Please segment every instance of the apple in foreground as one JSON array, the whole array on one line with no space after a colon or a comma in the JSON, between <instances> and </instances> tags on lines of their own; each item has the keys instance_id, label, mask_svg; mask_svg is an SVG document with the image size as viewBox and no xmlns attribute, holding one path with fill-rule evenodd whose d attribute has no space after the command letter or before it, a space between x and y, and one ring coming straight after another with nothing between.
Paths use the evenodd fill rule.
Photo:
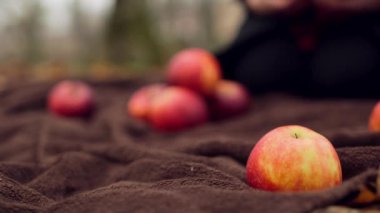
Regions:
<instances>
[{"instance_id":1,"label":"apple in foreground","mask_svg":"<svg viewBox=\"0 0 380 213\"><path fill-rule=\"evenodd\" d=\"M225 80L221 80L216 86L215 90L213 94L210 99L210 108L214 118L221 119L239 115L247 111L249 108L251 100L250 95L248 91L245 87L240 84L236 82Z\"/></svg>"},{"instance_id":2,"label":"apple in foreground","mask_svg":"<svg viewBox=\"0 0 380 213\"><path fill-rule=\"evenodd\" d=\"M69 117L76 117L85 116L89 115L92 111L94 107L94 95L91 87L84 83L80 81L65 80L59 83L53 87L49 94L48 99L48 109L53 113L60 116Z\"/></svg>"},{"instance_id":3,"label":"apple in foreground","mask_svg":"<svg viewBox=\"0 0 380 213\"><path fill-rule=\"evenodd\" d=\"M372 132L380 132L380 102L378 102L373 109L373 110L370 116L369 121L369 130Z\"/></svg>"},{"instance_id":4,"label":"apple in foreground","mask_svg":"<svg viewBox=\"0 0 380 213\"><path fill-rule=\"evenodd\" d=\"M173 86L169 86L153 99L151 105L149 117L151 123L154 128L161 131L169 132L173 132L182 130L196 126L205 123L208 119L209 116L206 104L202 97L195 93L190 90L180 87Z\"/></svg>"},{"instance_id":5,"label":"apple in foreground","mask_svg":"<svg viewBox=\"0 0 380 213\"><path fill-rule=\"evenodd\" d=\"M307 128L299 126L285 126L273 130L266 134L256 145L250 155L247 165L247 177L248 183L251 187L268 191L293 192L321 190L336 186L342 183L342 171L340 161L335 149L329 141L323 136Z\"/></svg>"},{"instance_id":6,"label":"apple in foreground","mask_svg":"<svg viewBox=\"0 0 380 213\"><path fill-rule=\"evenodd\" d=\"M171 60L168 67L167 79L170 84L185 87L203 95L208 95L212 93L217 83L221 78L221 70L220 65L216 58L210 53L202 49L195 48L191 49L184 50L176 54Z\"/></svg>"},{"instance_id":7,"label":"apple in foreground","mask_svg":"<svg viewBox=\"0 0 380 213\"><path fill-rule=\"evenodd\" d=\"M138 90L132 95L127 104L127 111L130 116L136 119L144 121L148 121L149 119L148 117L151 104L153 98L161 92L163 91L166 86L167 85L161 84L152 84L154 85L145 86Z\"/></svg>"}]
</instances>

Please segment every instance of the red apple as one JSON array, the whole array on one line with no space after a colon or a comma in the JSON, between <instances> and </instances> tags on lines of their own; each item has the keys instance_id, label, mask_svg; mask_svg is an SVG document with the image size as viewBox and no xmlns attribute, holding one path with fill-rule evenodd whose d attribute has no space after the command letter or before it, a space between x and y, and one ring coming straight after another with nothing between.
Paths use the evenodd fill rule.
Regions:
<instances>
[{"instance_id":1,"label":"red apple","mask_svg":"<svg viewBox=\"0 0 380 213\"><path fill-rule=\"evenodd\" d=\"M190 90L183 88L174 86L170 86L165 89L158 95L152 100L150 112L149 116L152 126L158 130L165 131L179 131L205 123L208 119L208 113L206 104L204 100L199 96L195 93Z\"/></svg>"},{"instance_id":2,"label":"red apple","mask_svg":"<svg viewBox=\"0 0 380 213\"><path fill-rule=\"evenodd\" d=\"M370 116L369 121L369 130L372 132L380 132L380 102L378 102L373 109L373 110Z\"/></svg>"},{"instance_id":3,"label":"red apple","mask_svg":"<svg viewBox=\"0 0 380 213\"><path fill-rule=\"evenodd\" d=\"M249 109L251 99L249 93L245 87L240 84L236 82L225 80L221 80L223 81L219 81L212 96L211 95L210 104L211 111L215 118L225 118L235 116L241 114L245 112Z\"/></svg>"},{"instance_id":4,"label":"red apple","mask_svg":"<svg viewBox=\"0 0 380 213\"><path fill-rule=\"evenodd\" d=\"M178 53L171 60L169 64L167 76L168 82L171 84L185 87L203 95L208 95L212 93L217 83L221 78L221 71L219 63L215 57L210 53L204 50L195 48L193 49L188 49Z\"/></svg>"},{"instance_id":5,"label":"red apple","mask_svg":"<svg viewBox=\"0 0 380 213\"><path fill-rule=\"evenodd\" d=\"M149 121L148 117L149 111L151 104L152 99L161 92L163 91L166 86L163 84L155 84L147 86L146 86L140 89L133 94L129 100L127 104L127 111L130 116L136 119L138 119L144 121Z\"/></svg>"},{"instance_id":6,"label":"red apple","mask_svg":"<svg viewBox=\"0 0 380 213\"><path fill-rule=\"evenodd\" d=\"M250 155L247 165L247 176L248 184L252 187L264 190L273 191L307 191L320 190L336 186L342 183L342 173L340 161L334 148L330 142L323 136L307 128L299 126L285 126L273 130L265 135L256 145Z\"/></svg>"},{"instance_id":7,"label":"red apple","mask_svg":"<svg viewBox=\"0 0 380 213\"><path fill-rule=\"evenodd\" d=\"M82 82L78 81L65 80L56 85L51 91L48 97L48 107L51 112L57 115L62 116L70 117L81 116L85 116L89 114L92 110L94 106L94 97L92 89L86 84Z\"/></svg>"}]
</instances>

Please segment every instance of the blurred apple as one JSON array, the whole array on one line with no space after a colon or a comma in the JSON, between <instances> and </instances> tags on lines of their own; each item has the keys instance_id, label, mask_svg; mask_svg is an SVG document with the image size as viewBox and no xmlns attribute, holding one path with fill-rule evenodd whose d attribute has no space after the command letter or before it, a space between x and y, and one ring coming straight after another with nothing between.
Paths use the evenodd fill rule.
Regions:
<instances>
[{"instance_id":1,"label":"blurred apple","mask_svg":"<svg viewBox=\"0 0 380 213\"><path fill-rule=\"evenodd\" d=\"M210 99L210 108L214 118L220 119L235 116L241 114L245 112L249 109L251 99L248 91L245 87L240 84L236 82L226 80L222 80L217 83L215 90Z\"/></svg>"},{"instance_id":2,"label":"blurred apple","mask_svg":"<svg viewBox=\"0 0 380 213\"><path fill-rule=\"evenodd\" d=\"M149 116L152 126L158 130L170 132L183 130L189 128L205 123L208 119L208 113L206 104L204 100L198 95L190 90L184 88L173 86L171 86L161 91L159 95L155 96L151 103L151 107Z\"/></svg>"},{"instance_id":3,"label":"blurred apple","mask_svg":"<svg viewBox=\"0 0 380 213\"><path fill-rule=\"evenodd\" d=\"M57 84L50 92L48 99L48 107L51 112L57 115L66 117L85 116L90 114L94 106L94 95L92 89L88 85L84 83L79 81L66 80Z\"/></svg>"},{"instance_id":4,"label":"blurred apple","mask_svg":"<svg viewBox=\"0 0 380 213\"><path fill-rule=\"evenodd\" d=\"M154 84L152 85L146 86L138 90L132 95L127 104L127 111L130 116L136 119L144 121L149 121L148 116L151 104L153 98L162 92L166 86L167 85L161 84Z\"/></svg>"},{"instance_id":5,"label":"blurred apple","mask_svg":"<svg viewBox=\"0 0 380 213\"><path fill-rule=\"evenodd\" d=\"M380 132L380 102L378 102L374 107L370 116L369 121L369 130L372 132Z\"/></svg>"},{"instance_id":6,"label":"blurred apple","mask_svg":"<svg viewBox=\"0 0 380 213\"><path fill-rule=\"evenodd\" d=\"M215 57L210 53L202 49L198 49L194 48L185 50L178 53L172 58L169 64L167 76L168 82L173 85L182 86L204 95L208 95L212 93L217 83L221 78L221 71L219 63Z\"/></svg>"},{"instance_id":7,"label":"blurred apple","mask_svg":"<svg viewBox=\"0 0 380 213\"><path fill-rule=\"evenodd\" d=\"M330 142L323 136L307 128L299 126L285 126L273 130L265 135L256 145L251 153L247 163L247 176L248 184L254 188L271 191L283 191L288 192L320 190L336 186L342 183L342 171L340 161L334 148Z\"/></svg>"}]
</instances>

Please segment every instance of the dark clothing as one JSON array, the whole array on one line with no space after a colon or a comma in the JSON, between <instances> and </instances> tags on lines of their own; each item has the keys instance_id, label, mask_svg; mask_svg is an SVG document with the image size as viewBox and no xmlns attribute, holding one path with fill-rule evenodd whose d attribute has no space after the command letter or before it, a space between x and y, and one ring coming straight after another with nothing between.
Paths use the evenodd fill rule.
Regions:
<instances>
[{"instance_id":1,"label":"dark clothing","mask_svg":"<svg viewBox=\"0 0 380 213\"><path fill-rule=\"evenodd\" d=\"M237 80L246 85L253 93L277 90L295 92L308 95L337 96L373 96L380 97L380 12L362 14L343 19L337 19L326 23L315 19L314 11L310 10L301 16L291 18L279 17L266 17L258 16L249 12L246 20L242 26L237 38L229 48L218 54L226 78Z\"/></svg>"}]
</instances>

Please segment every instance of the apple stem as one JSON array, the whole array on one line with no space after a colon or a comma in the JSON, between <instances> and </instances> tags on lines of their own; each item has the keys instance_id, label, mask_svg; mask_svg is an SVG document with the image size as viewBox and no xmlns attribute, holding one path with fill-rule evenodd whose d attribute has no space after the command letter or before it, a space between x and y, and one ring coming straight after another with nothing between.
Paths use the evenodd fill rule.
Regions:
<instances>
[{"instance_id":1,"label":"apple stem","mask_svg":"<svg viewBox=\"0 0 380 213\"><path fill-rule=\"evenodd\" d=\"M296 139L298 139L299 138L297 134L298 133L294 133Z\"/></svg>"}]
</instances>

